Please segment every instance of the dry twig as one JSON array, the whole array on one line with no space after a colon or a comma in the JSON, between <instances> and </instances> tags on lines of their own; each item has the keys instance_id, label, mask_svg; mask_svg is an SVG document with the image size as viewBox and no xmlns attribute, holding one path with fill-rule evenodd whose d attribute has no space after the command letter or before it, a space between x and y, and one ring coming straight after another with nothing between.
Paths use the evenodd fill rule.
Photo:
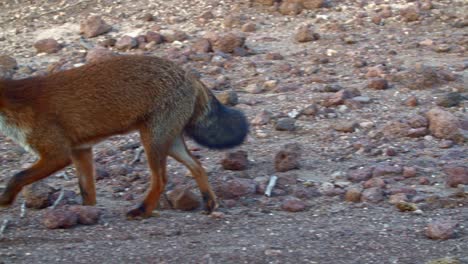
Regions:
<instances>
[{"instance_id":1,"label":"dry twig","mask_svg":"<svg viewBox=\"0 0 468 264\"><path fill-rule=\"evenodd\" d=\"M138 149L136 150L134 159L131 161L130 165L133 165L139 161L140 161L142 153L144 152L144 149L142 147L138 147L140 148L136 148Z\"/></svg>"},{"instance_id":2,"label":"dry twig","mask_svg":"<svg viewBox=\"0 0 468 264\"><path fill-rule=\"evenodd\" d=\"M268 184L265 191L265 195L269 197L271 196L272 189L273 189L276 183L278 177L274 175L272 175L269 180Z\"/></svg>"},{"instance_id":3,"label":"dry twig","mask_svg":"<svg viewBox=\"0 0 468 264\"><path fill-rule=\"evenodd\" d=\"M61 189L60 193L57 199L52 206L52 210L53 208L54 210L63 199L64 197L64 191L65 190Z\"/></svg>"}]
</instances>

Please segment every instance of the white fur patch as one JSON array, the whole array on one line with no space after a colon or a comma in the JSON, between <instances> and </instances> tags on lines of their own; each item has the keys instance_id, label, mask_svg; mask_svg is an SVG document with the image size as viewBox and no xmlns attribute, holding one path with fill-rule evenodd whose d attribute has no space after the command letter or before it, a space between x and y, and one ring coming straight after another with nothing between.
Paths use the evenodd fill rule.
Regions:
<instances>
[{"instance_id":1,"label":"white fur patch","mask_svg":"<svg viewBox=\"0 0 468 264\"><path fill-rule=\"evenodd\" d=\"M28 131L27 129L23 129L19 128L16 124L13 123L8 121L8 120L4 115L0 113L0 132L2 133L20 145L27 151L31 153L35 153L34 151L29 145L26 140Z\"/></svg>"}]
</instances>

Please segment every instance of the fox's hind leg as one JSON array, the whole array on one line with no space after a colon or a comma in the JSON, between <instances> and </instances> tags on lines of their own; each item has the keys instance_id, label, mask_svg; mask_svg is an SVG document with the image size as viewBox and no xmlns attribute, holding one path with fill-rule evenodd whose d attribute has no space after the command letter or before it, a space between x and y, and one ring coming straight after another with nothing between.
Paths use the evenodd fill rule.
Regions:
<instances>
[{"instance_id":1,"label":"fox's hind leg","mask_svg":"<svg viewBox=\"0 0 468 264\"><path fill-rule=\"evenodd\" d=\"M151 181L149 190L144 199L138 207L129 211L127 214L127 219L138 219L150 217L153 211L157 206L160 196L164 189L167 182L166 169L166 162L169 149L172 141L166 141L158 137L151 127L145 127L140 130L141 141L144 147L151 173Z\"/></svg>"},{"instance_id":2,"label":"fox's hind leg","mask_svg":"<svg viewBox=\"0 0 468 264\"><path fill-rule=\"evenodd\" d=\"M210 213L215 210L218 206L216 201L216 197L210 185L206 172L199 161L192 155L187 148L183 138L180 134L174 141L168 154L179 162L183 164L188 168L195 179L202 195L204 203L204 208L206 213Z\"/></svg>"},{"instance_id":3,"label":"fox's hind leg","mask_svg":"<svg viewBox=\"0 0 468 264\"><path fill-rule=\"evenodd\" d=\"M73 149L71 155L73 164L75 165L77 172L79 186L83 202L83 205L96 205L96 197L95 180L94 176L95 172L94 168L93 159L92 148L87 148L85 149Z\"/></svg>"}]
</instances>

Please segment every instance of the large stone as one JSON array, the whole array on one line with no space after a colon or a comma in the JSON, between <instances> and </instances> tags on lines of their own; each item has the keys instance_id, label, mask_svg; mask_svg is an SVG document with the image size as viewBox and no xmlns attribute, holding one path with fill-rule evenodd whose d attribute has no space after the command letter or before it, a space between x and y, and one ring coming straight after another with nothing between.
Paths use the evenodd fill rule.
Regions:
<instances>
[{"instance_id":1,"label":"large stone","mask_svg":"<svg viewBox=\"0 0 468 264\"><path fill-rule=\"evenodd\" d=\"M429 123L429 129L433 136L440 138L452 140L458 142L464 142L464 137L461 131L461 124L455 115L449 112L439 108L434 108L426 113Z\"/></svg>"},{"instance_id":2,"label":"large stone","mask_svg":"<svg viewBox=\"0 0 468 264\"><path fill-rule=\"evenodd\" d=\"M64 208L56 208L58 209L53 209L47 210L43 217L42 221L45 226L50 229L64 228L69 228L75 226L78 222L78 215L75 213Z\"/></svg>"},{"instance_id":3,"label":"large stone","mask_svg":"<svg viewBox=\"0 0 468 264\"><path fill-rule=\"evenodd\" d=\"M47 38L49 39L42 39L35 42L34 47L38 53L47 53L49 54L58 52L62 47L55 39Z\"/></svg>"},{"instance_id":4,"label":"large stone","mask_svg":"<svg viewBox=\"0 0 468 264\"><path fill-rule=\"evenodd\" d=\"M215 40L211 42L213 50L216 51L220 51L226 53L233 53L235 49L239 47L243 47L245 42L245 37L243 36L232 33L228 33L223 35L218 36Z\"/></svg>"},{"instance_id":5,"label":"large stone","mask_svg":"<svg viewBox=\"0 0 468 264\"><path fill-rule=\"evenodd\" d=\"M446 219L439 219L441 220L436 220L428 224L427 228L425 233L428 238L439 240L446 240L454 237L455 235L455 229L458 225L459 224L455 221Z\"/></svg>"},{"instance_id":6,"label":"large stone","mask_svg":"<svg viewBox=\"0 0 468 264\"><path fill-rule=\"evenodd\" d=\"M26 207L31 208L38 209L42 209L47 207L51 204L50 197L56 190L42 181L34 183L23 188L22 193L24 197Z\"/></svg>"},{"instance_id":7,"label":"large stone","mask_svg":"<svg viewBox=\"0 0 468 264\"><path fill-rule=\"evenodd\" d=\"M253 194L255 194L256 190L256 185L255 181L248 179L237 178L223 182L216 188L218 196L225 199L237 199L243 196L247 196Z\"/></svg>"},{"instance_id":8,"label":"large stone","mask_svg":"<svg viewBox=\"0 0 468 264\"><path fill-rule=\"evenodd\" d=\"M88 38L96 37L96 36L109 32L112 28L113 27L109 25L99 16L92 16L81 22L80 27L80 32L86 36Z\"/></svg>"},{"instance_id":9,"label":"large stone","mask_svg":"<svg viewBox=\"0 0 468 264\"><path fill-rule=\"evenodd\" d=\"M301 200L297 198L293 197L287 199L281 204L281 208L286 211L291 212L296 212L303 211L307 208L306 207L305 203Z\"/></svg>"},{"instance_id":10,"label":"large stone","mask_svg":"<svg viewBox=\"0 0 468 264\"><path fill-rule=\"evenodd\" d=\"M130 36L124 36L118 40L115 44L115 47L120 50L127 50L135 48L138 46L138 43L136 39Z\"/></svg>"},{"instance_id":11,"label":"large stone","mask_svg":"<svg viewBox=\"0 0 468 264\"><path fill-rule=\"evenodd\" d=\"M372 173L374 168L369 168L365 167L367 168L362 168L355 170L349 172L347 178L349 181L354 182L360 182L368 180L372 177Z\"/></svg>"},{"instance_id":12,"label":"large stone","mask_svg":"<svg viewBox=\"0 0 468 264\"><path fill-rule=\"evenodd\" d=\"M447 176L446 179L446 185L450 187L457 187L459 184L468 185L468 167L466 166L448 166L444 168L444 172L445 172Z\"/></svg>"},{"instance_id":13,"label":"large stone","mask_svg":"<svg viewBox=\"0 0 468 264\"><path fill-rule=\"evenodd\" d=\"M373 188L366 189L362 192L361 199L363 202L376 203L380 202L384 200L384 194L382 189L377 187L371 187Z\"/></svg>"},{"instance_id":14,"label":"large stone","mask_svg":"<svg viewBox=\"0 0 468 264\"><path fill-rule=\"evenodd\" d=\"M283 146L279 152L275 155L275 167L276 171L281 172L290 171L288 170L298 169L300 166L300 159L302 152L300 145L296 143L291 143Z\"/></svg>"},{"instance_id":15,"label":"large stone","mask_svg":"<svg viewBox=\"0 0 468 264\"><path fill-rule=\"evenodd\" d=\"M173 208L176 209L187 211L194 210L198 208L199 208L200 204L199 198L191 191L187 188L177 188L173 190L172 190L167 193L167 196Z\"/></svg>"},{"instance_id":16,"label":"large stone","mask_svg":"<svg viewBox=\"0 0 468 264\"><path fill-rule=\"evenodd\" d=\"M80 224L87 225L91 225L95 224L99 221L100 215L100 211L98 208L91 206L74 205L69 207L69 210L74 213L78 216L78 223Z\"/></svg>"},{"instance_id":17,"label":"large stone","mask_svg":"<svg viewBox=\"0 0 468 264\"><path fill-rule=\"evenodd\" d=\"M234 171L246 170L248 165L248 158L247 152L242 150L238 150L238 151L226 153L224 158L221 160L221 164L224 169L229 170L236 170Z\"/></svg>"},{"instance_id":18,"label":"large stone","mask_svg":"<svg viewBox=\"0 0 468 264\"><path fill-rule=\"evenodd\" d=\"M295 35L295 40L298 42L308 42L317 40L321 37L320 36L317 32L316 34L311 27L312 26L306 25L304 26L299 27Z\"/></svg>"}]
</instances>

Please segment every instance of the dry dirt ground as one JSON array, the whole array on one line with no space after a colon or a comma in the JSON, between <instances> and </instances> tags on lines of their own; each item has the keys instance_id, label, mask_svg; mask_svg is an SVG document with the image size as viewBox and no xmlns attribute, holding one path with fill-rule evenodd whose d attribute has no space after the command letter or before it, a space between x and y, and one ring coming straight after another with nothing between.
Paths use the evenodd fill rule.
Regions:
<instances>
[{"instance_id":1,"label":"dry dirt ground","mask_svg":"<svg viewBox=\"0 0 468 264\"><path fill-rule=\"evenodd\" d=\"M238 105L252 121L263 109L272 113L272 120L263 125L252 125L248 140L238 148L248 152L249 166L243 171L224 170L220 164L224 153L201 148L194 151L207 169L211 181L220 196L223 182L242 178L262 183L272 175L280 177L271 199L257 192L232 199L222 199L219 218L202 215L199 211L159 210L157 216L141 221L127 221L124 212L140 200L147 186L148 174L145 157L131 164L139 145L137 134L117 136L96 146L95 158L101 174L109 174L97 182L98 204L103 214L97 224L88 226L80 225L70 229L47 229L42 224L43 210L27 209L25 217L20 218L21 196L11 208L0 211L0 221L9 220L0 240L0 263L334 263L422 263L446 257L452 258L452 263L468 263L468 200L465 186L448 187L446 167L467 165L466 131L464 140L447 141L429 134L421 137L403 137L387 123L423 115L450 92L456 92L463 98L453 107L441 107L459 120L463 128L467 129L466 103L468 74L467 2L463 0L406 1L362 0L332 0L327 7L304 11L297 15L283 15L269 7L246 1L199 1L100 0L44 1L5 0L0 2L0 53L15 58L18 64L13 77L18 78L47 73L50 65L63 59L65 68L84 64L87 49L105 39L144 34L148 31L180 30L188 34L188 39L119 53L141 53L169 57L199 72L204 81L221 93L227 90L237 91ZM207 60L190 59L187 49L208 32L241 34L241 26L249 21L256 24L255 32L244 32L249 53L246 57L218 54ZM343 194L352 188L362 188L362 182L350 181L348 175L358 168L388 168L388 166L416 168L416 176L408 178L397 172L384 173L373 178L384 179L383 198L355 203L346 201ZM0 135L0 187L16 172L34 162L35 158L4 137ZM274 156L285 143L298 143L302 149L299 169L282 172L275 172ZM92 14L99 15L113 27L112 31L95 38L80 40L79 23ZM370 102L329 106L325 103L336 88L359 90ZM447 240L430 240L425 234L429 222L446 219L456 222L455 235ZM193 179L185 176L187 169L170 159L168 190L177 185L190 186L198 196ZM79 193L73 167L46 180L50 186ZM36 41L45 38L54 38L64 47L55 54L38 54L33 46ZM420 209L415 212L401 212L389 202L391 195L400 193ZM307 23L321 38L315 41L299 43L294 38L297 28ZM274 122L289 114L296 118L295 131L277 131ZM282 202L296 195L306 207L302 212L292 212L282 209ZM436 72L423 87L411 87L422 75L417 75L422 64ZM390 88L382 90L370 89L367 84L372 76L388 80ZM253 93L246 87L277 79L276 87ZM360 124L352 133L336 131L334 126L351 122ZM404 10L410 6L417 7L416 21L405 21ZM315 115L293 115L313 104L319 109ZM420 103L412 108L404 103L411 96ZM274 60L267 53L280 53L284 59ZM200 18L206 11L211 11L214 17ZM407 77L401 77L400 72L417 72ZM155 21L141 19L151 13Z\"/></svg>"}]
</instances>

